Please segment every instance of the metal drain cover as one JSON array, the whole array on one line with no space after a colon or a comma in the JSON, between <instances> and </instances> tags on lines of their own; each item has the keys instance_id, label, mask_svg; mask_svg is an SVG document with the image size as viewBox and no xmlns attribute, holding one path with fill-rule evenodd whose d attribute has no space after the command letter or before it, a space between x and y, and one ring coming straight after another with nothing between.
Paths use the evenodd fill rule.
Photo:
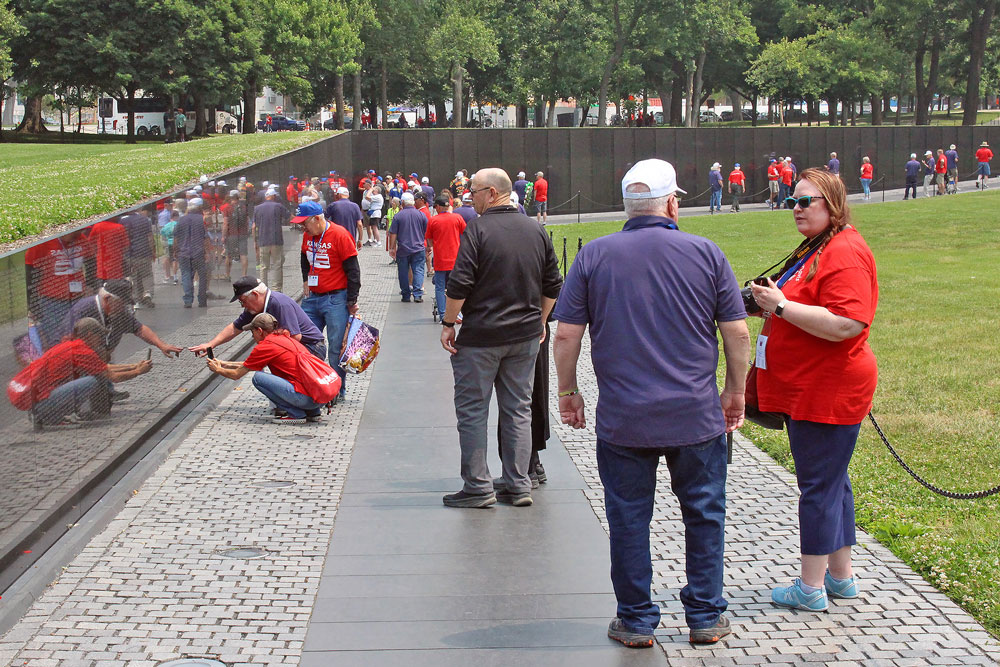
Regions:
<instances>
[{"instance_id":1,"label":"metal drain cover","mask_svg":"<svg viewBox=\"0 0 1000 667\"><path fill-rule=\"evenodd\" d=\"M215 552L224 557L235 559L257 559L265 557L267 554L266 550L250 547L239 547L235 548L225 549Z\"/></svg>"},{"instance_id":2,"label":"metal drain cover","mask_svg":"<svg viewBox=\"0 0 1000 667\"><path fill-rule=\"evenodd\" d=\"M158 667L227 667L226 664L218 660L207 658L183 658L160 663L159 662Z\"/></svg>"},{"instance_id":3,"label":"metal drain cover","mask_svg":"<svg viewBox=\"0 0 1000 667\"><path fill-rule=\"evenodd\" d=\"M259 480L251 483L251 486L258 488L287 488L295 485L296 482L284 480Z\"/></svg>"}]
</instances>

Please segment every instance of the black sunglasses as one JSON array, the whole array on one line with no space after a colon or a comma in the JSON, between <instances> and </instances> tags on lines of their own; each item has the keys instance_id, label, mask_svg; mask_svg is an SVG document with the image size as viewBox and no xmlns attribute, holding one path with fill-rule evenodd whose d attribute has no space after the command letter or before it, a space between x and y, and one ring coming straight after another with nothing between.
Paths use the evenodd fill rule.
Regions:
<instances>
[{"instance_id":1,"label":"black sunglasses","mask_svg":"<svg viewBox=\"0 0 1000 667\"><path fill-rule=\"evenodd\" d=\"M826 199L822 196L802 196L797 198L793 197L787 197L784 201L787 209L793 209L797 204L801 209L805 209L809 207L813 199Z\"/></svg>"}]
</instances>

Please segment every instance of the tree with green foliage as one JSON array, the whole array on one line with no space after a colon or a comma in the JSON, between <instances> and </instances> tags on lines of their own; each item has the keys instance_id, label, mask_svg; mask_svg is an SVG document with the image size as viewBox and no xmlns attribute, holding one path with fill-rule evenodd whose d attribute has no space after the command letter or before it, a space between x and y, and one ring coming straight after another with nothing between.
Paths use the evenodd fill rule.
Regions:
<instances>
[{"instance_id":1,"label":"tree with green foliage","mask_svg":"<svg viewBox=\"0 0 1000 667\"><path fill-rule=\"evenodd\" d=\"M7 0L0 0L0 116L2 116L3 102L6 96L6 82L13 72L13 60L11 56L11 41L24 33L24 29L13 12L7 7ZM0 125L0 143L3 139L2 125Z\"/></svg>"}]
</instances>

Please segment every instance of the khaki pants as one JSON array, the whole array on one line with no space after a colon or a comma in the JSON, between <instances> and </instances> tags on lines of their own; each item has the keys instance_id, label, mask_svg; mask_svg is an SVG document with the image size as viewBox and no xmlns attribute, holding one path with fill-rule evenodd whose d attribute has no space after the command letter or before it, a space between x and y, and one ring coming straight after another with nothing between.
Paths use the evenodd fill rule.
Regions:
<instances>
[{"instance_id":1,"label":"khaki pants","mask_svg":"<svg viewBox=\"0 0 1000 667\"><path fill-rule=\"evenodd\" d=\"M261 280L273 290L281 292L283 285L283 269L284 257L283 246L260 246L261 257L262 273Z\"/></svg>"}]
</instances>

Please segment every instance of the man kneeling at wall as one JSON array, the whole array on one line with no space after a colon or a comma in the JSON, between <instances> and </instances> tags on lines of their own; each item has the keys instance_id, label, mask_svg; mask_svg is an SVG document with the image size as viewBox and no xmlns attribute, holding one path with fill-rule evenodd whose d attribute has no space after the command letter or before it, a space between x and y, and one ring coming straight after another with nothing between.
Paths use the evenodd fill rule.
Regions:
<instances>
[{"instance_id":1,"label":"man kneeling at wall","mask_svg":"<svg viewBox=\"0 0 1000 667\"><path fill-rule=\"evenodd\" d=\"M254 386L281 410L287 414L276 419L280 421L298 421L319 422L321 407L335 398L339 392L341 381L335 370L312 353L286 330L278 328L276 318L268 313L259 313L243 329L252 332L256 345L247 359L242 363L209 359L206 363L212 372L237 381L251 370L256 371L252 381ZM261 372L266 366L271 373Z\"/></svg>"}]
</instances>

